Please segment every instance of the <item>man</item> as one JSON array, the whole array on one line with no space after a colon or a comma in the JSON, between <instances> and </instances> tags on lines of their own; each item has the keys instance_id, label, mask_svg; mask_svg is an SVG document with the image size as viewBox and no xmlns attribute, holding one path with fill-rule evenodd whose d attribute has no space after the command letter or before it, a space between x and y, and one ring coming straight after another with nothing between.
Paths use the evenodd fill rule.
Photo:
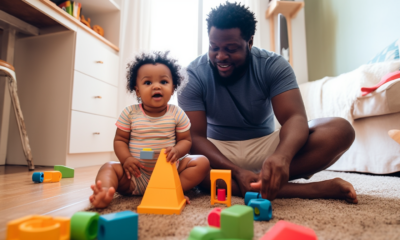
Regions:
<instances>
[{"instance_id":1,"label":"man","mask_svg":"<svg viewBox=\"0 0 400 240\"><path fill-rule=\"evenodd\" d=\"M302 184L288 183L290 179L309 178L313 174L329 167L351 146L355 135L352 126L342 118L331 118L317 119L307 122L305 110L293 70L281 56L252 46L256 25L254 14L241 4L226 2L210 12L208 16L209 52L193 61L188 68L189 82L178 98L179 104L191 121L192 146L191 153L204 155L209 158L212 169L232 169L232 194L242 196L248 191L261 191L262 197L272 200L277 197L288 198L329 198L344 199L352 204L358 202L354 188L351 184L339 178L321 182ZM282 127L274 132L274 114ZM210 189L210 180L208 176L201 185Z\"/></svg>"}]
</instances>

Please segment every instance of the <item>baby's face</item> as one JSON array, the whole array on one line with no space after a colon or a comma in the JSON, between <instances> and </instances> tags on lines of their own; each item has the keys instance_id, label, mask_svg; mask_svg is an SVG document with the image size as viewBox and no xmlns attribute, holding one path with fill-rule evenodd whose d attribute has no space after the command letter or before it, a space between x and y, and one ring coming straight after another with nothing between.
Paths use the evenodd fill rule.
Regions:
<instances>
[{"instance_id":1,"label":"baby's face","mask_svg":"<svg viewBox=\"0 0 400 240\"><path fill-rule=\"evenodd\" d=\"M137 96L141 98L144 105L149 108L154 108L154 109L166 107L174 91L173 79L170 71L168 67L163 64L146 64L139 68L137 77L136 81L136 92Z\"/></svg>"}]
</instances>

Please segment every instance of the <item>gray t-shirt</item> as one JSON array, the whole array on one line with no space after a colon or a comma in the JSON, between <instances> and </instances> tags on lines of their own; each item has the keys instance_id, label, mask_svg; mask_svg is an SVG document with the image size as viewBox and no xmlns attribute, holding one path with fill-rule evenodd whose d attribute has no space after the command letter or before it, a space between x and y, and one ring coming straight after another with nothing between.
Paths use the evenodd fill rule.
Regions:
<instances>
[{"instance_id":1,"label":"gray t-shirt","mask_svg":"<svg viewBox=\"0 0 400 240\"><path fill-rule=\"evenodd\" d=\"M250 66L242 78L234 84L229 86L225 86L214 80L213 72L209 62L208 54L204 54L193 61L188 67L189 82L178 97L179 106L185 111L205 111L207 119L207 137L224 141L230 141L245 140L262 137L271 134L274 130L274 115L271 102L273 97L288 90L298 88L295 75L289 63L279 55L256 47L252 47L251 54Z\"/></svg>"}]
</instances>

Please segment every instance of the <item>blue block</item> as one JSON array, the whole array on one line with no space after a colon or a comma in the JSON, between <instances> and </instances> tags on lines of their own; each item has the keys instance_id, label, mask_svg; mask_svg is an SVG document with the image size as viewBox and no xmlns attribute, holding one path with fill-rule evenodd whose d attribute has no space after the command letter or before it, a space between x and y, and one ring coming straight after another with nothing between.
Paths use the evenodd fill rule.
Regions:
<instances>
[{"instance_id":1,"label":"blue block","mask_svg":"<svg viewBox=\"0 0 400 240\"><path fill-rule=\"evenodd\" d=\"M100 216L98 224L98 231L97 240L111 240L115 239L138 240L138 214L131 211L124 211L122 212L108 214Z\"/></svg>"},{"instance_id":2,"label":"blue block","mask_svg":"<svg viewBox=\"0 0 400 240\"><path fill-rule=\"evenodd\" d=\"M260 199L262 198L260 193L254 192L246 192L245 197L244 196L245 205L249 205L248 204L251 199Z\"/></svg>"},{"instance_id":3,"label":"blue block","mask_svg":"<svg viewBox=\"0 0 400 240\"><path fill-rule=\"evenodd\" d=\"M249 202L248 206L252 207L253 208L254 220L257 221L269 221L272 217L272 210L271 203L269 200L263 199L251 199Z\"/></svg>"},{"instance_id":4,"label":"blue block","mask_svg":"<svg viewBox=\"0 0 400 240\"><path fill-rule=\"evenodd\" d=\"M154 151L140 151L140 159L154 159Z\"/></svg>"},{"instance_id":5,"label":"blue block","mask_svg":"<svg viewBox=\"0 0 400 240\"><path fill-rule=\"evenodd\" d=\"M44 173L42 172L34 172L32 175L32 181L38 183L42 183L44 178Z\"/></svg>"}]
</instances>

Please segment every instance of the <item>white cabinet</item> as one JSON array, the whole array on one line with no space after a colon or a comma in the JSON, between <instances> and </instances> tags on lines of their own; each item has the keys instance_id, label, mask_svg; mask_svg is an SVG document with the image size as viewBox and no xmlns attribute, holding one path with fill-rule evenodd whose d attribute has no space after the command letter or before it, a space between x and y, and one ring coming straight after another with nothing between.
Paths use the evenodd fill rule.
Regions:
<instances>
[{"instance_id":1,"label":"white cabinet","mask_svg":"<svg viewBox=\"0 0 400 240\"><path fill-rule=\"evenodd\" d=\"M104 44L89 34L82 30L78 30L77 36L76 47L76 51L75 68L76 70L94 77L95 78L109 83L115 86L118 86L118 73L119 59L118 55L114 51Z\"/></svg>"},{"instance_id":2,"label":"white cabinet","mask_svg":"<svg viewBox=\"0 0 400 240\"><path fill-rule=\"evenodd\" d=\"M103 38L84 26L77 20L72 18L48 0L25 0L30 4L55 20L63 27L48 31L42 35L17 39L15 46L15 64L18 88L18 92L32 151L34 164L38 166L66 165L72 167L78 167L102 164L107 161L116 160L113 150L113 141L116 129L115 123L117 118L119 55L118 43L119 39L119 25L120 12L114 0L111 4L105 4L109 8L94 8L86 12L91 14L93 24L97 18L102 22L107 38ZM10 123L9 138L7 153L7 164L21 164L26 165L15 120L11 119ZM96 5L97 0L82 0L83 9ZM105 3L112 0L100 0ZM106 21L109 16L112 21Z\"/></svg>"},{"instance_id":3,"label":"white cabinet","mask_svg":"<svg viewBox=\"0 0 400 240\"><path fill-rule=\"evenodd\" d=\"M85 74L75 71L74 76L73 94L72 101L72 110L75 110L94 114L116 118L117 116L116 108L117 104L117 96L118 88L114 86L104 82L98 80Z\"/></svg>"},{"instance_id":4,"label":"white cabinet","mask_svg":"<svg viewBox=\"0 0 400 240\"><path fill-rule=\"evenodd\" d=\"M108 152L113 151L113 142L116 130L115 123L116 122L114 118L100 116L76 111L72 111L71 117L70 146L69 153L79 153L102 152Z\"/></svg>"}]
</instances>

